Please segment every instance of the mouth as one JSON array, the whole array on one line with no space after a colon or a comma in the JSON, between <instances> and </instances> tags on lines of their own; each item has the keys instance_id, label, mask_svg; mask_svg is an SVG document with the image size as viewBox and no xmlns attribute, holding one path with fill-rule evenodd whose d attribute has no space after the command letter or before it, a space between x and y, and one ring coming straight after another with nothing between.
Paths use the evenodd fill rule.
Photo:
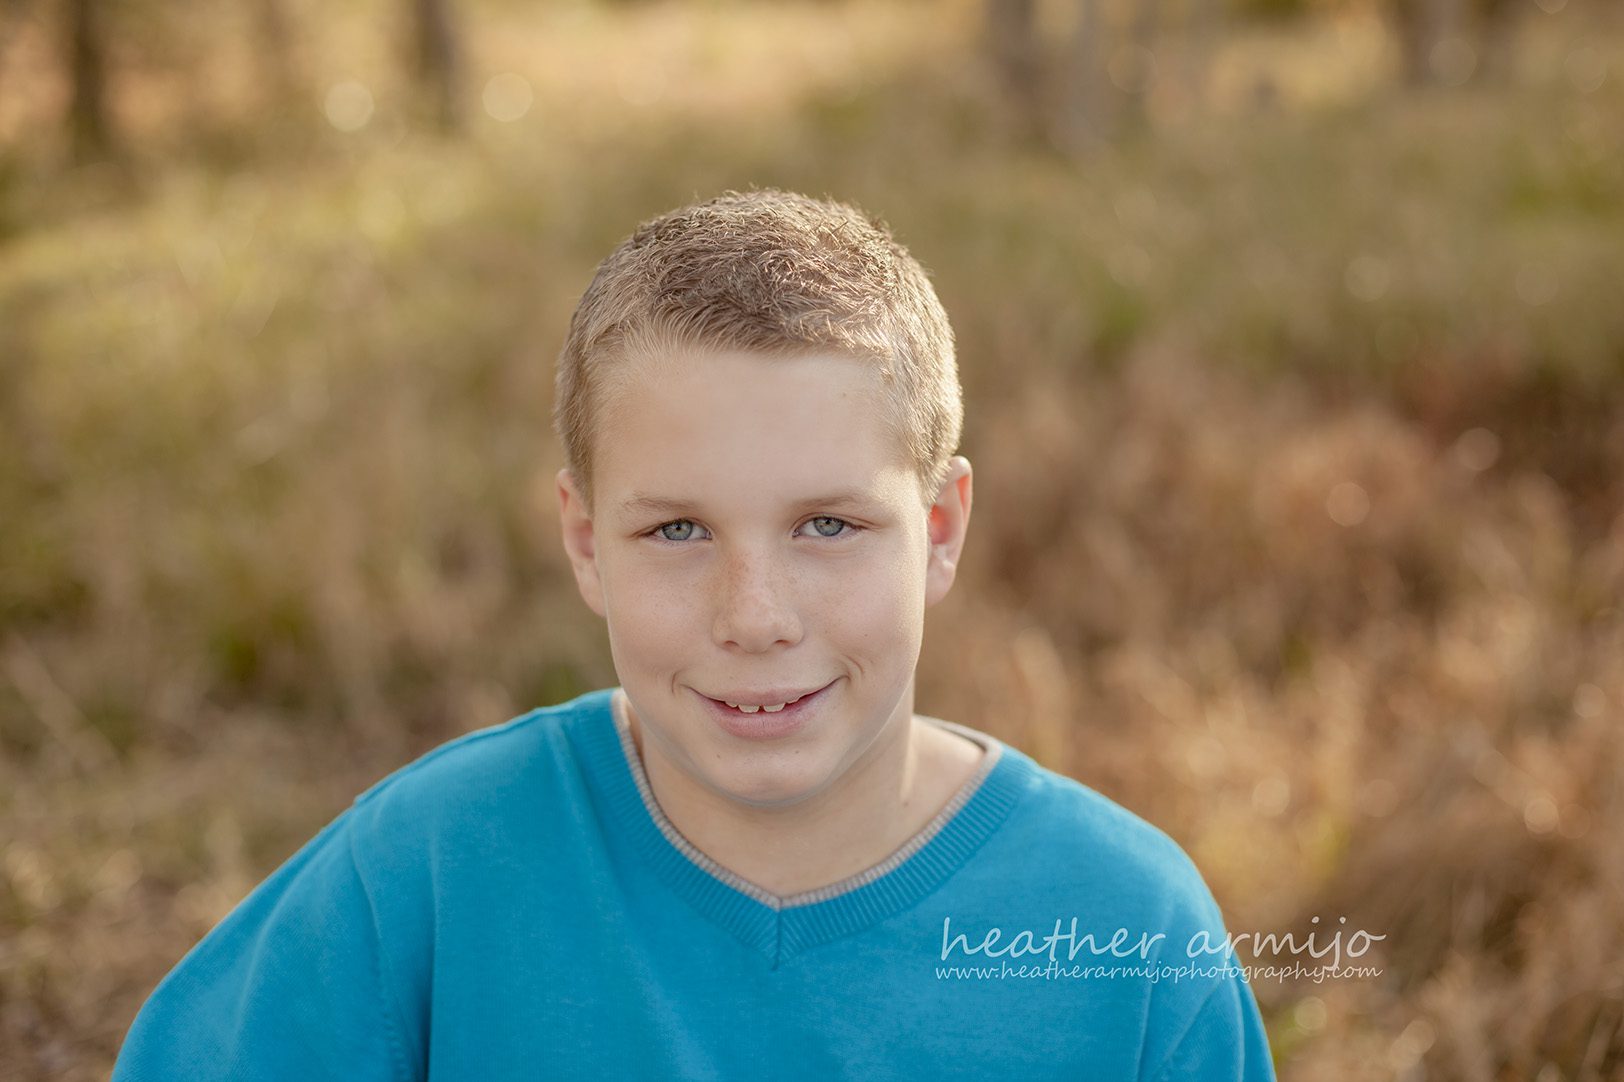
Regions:
<instances>
[{"instance_id":1,"label":"mouth","mask_svg":"<svg viewBox=\"0 0 1624 1082\"><path fill-rule=\"evenodd\" d=\"M733 701L722 698L707 696L713 702L719 702L728 707L745 714L752 714L757 712L776 713L794 705L822 690L822 687L812 690L793 694L779 693L767 696L766 699L777 701L764 701L763 697L758 695L743 701Z\"/></svg>"},{"instance_id":2,"label":"mouth","mask_svg":"<svg viewBox=\"0 0 1624 1082\"><path fill-rule=\"evenodd\" d=\"M786 736L800 729L815 713L836 681L832 681L812 691L788 696L785 701L768 703L753 702L737 703L711 697L696 691L713 717L726 732L745 739L764 739Z\"/></svg>"}]
</instances>

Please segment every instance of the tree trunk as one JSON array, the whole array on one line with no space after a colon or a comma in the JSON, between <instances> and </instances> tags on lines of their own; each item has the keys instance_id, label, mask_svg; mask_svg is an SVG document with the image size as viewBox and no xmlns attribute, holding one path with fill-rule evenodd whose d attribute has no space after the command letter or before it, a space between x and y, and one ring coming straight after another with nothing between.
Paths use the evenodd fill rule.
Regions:
<instances>
[{"instance_id":1,"label":"tree trunk","mask_svg":"<svg viewBox=\"0 0 1624 1082\"><path fill-rule=\"evenodd\" d=\"M986 15L987 42L995 74L1021 134L1026 137L1041 135L1044 128L1041 58L1037 36L1035 0L987 0Z\"/></svg>"},{"instance_id":2,"label":"tree trunk","mask_svg":"<svg viewBox=\"0 0 1624 1082\"><path fill-rule=\"evenodd\" d=\"M1482 78L1497 81L1511 79L1512 71L1518 9L1510 0L1478 0L1476 10L1480 42L1478 73Z\"/></svg>"},{"instance_id":3,"label":"tree trunk","mask_svg":"<svg viewBox=\"0 0 1624 1082\"><path fill-rule=\"evenodd\" d=\"M1188 0L1189 32L1186 36L1187 58L1185 66L1185 102L1188 109L1195 111L1202 108L1206 98L1212 68L1220 43L1220 33L1222 17L1221 0Z\"/></svg>"},{"instance_id":4,"label":"tree trunk","mask_svg":"<svg viewBox=\"0 0 1624 1082\"><path fill-rule=\"evenodd\" d=\"M460 129L461 117L458 83L460 72L460 51L447 0L413 0L414 72L420 92L427 101L434 124L444 133Z\"/></svg>"},{"instance_id":5,"label":"tree trunk","mask_svg":"<svg viewBox=\"0 0 1624 1082\"><path fill-rule=\"evenodd\" d=\"M1155 50L1159 32L1161 0L1134 0L1131 28L1131 65L1132 88L1126 92L1127 116L1135 124L1141 124L1147 119L1149 111L1148 105L1158 74L1158 60Z\"/></svg>"},{"instance_id":6,"label":"tree trunk","mask_svg":"<svg viewBox=\"0 0 1624 1082\"><path fill-rule=\"evenodd\" d=\"M1442 41L1463 32L1463 6L1460 0L1391 0L1390 11L1399 39L1404 81L1413 86L1435 85L1440 81L1434 50Z\"/></svg>"},{"instance_id":7,"label":"tree trunk","mask_svg":"<svg viewBox=\"0 0 1624 1082\"><path fill-rule=\"evenodd\" d=\"M97 18L97 0L67 0L66 57L71 87L68 121L71 150L74 161L82 163L106 157L112 149L113 139L107 110L105 58Z\"/></svg>"},{"instance_id":8,"label":"tree trunk","mask_svg":"<svg viewBox=\"0 0 1624 1082\"><path fill-rule=\"evenodd\" d=\"M256 14L261 43L259 51L263 83L277 102L285 102L297 93L299 80L296 75L293 54L293 35L284 0L257 0Z\"/></svg>"},{"instance_id":9,"label":"tree trunk","mask_svg":"<svg viewBox=\"0 0 1624 1082\"><path fill-rule=\"evenodd\" d=\"M1103 40L1100 0L1077 0L1077 14L1068 51L1069 55L1065 78L1066 94L1061 120L1061 137L1067 148L1074 152L1083 152L1109 137L1112 121L1112 94L1105 68L1106 49Z\"/></svg>"}]
</instances>

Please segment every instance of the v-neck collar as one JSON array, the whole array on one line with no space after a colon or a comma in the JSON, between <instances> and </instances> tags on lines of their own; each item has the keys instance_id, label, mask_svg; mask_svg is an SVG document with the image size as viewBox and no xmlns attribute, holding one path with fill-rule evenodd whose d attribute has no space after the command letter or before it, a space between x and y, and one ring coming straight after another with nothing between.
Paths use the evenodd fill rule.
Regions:
<instances>
[{"instance_id":1,"label":"v-neck collar","mask_svg":"<svg viewBox=\"0 0 1624 1082\"><path fill-rule=\"evenodd\" d=\"M956 871L1006 818L1020 797L1029 770L1026 758L995 737L963 725L923 715L922 720L964 736L986 749L975 771L930 821L881 862L832 884L787 896L777 895L719 865L676 830L656 801L631 735L623 688L616 687L589 694L593 709L579 730L588 767L619 824L660 877L702 914L769 958L775 969L780 961L811 947L866 928L916 903Z\"/></svg>"}]
</instances>

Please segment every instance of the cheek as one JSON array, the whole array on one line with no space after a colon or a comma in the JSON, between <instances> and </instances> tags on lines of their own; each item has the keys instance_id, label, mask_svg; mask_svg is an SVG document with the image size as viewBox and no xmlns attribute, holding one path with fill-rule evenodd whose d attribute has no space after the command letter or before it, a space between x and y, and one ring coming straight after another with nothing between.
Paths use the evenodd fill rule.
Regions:
<instances>
[{"instance_id":1,"label":"cheek","mask_svg":"<svg viewBox=\"0 0 1624 1082\"><path fill-rule=\"evenodd\" d=\"M820 627L858 649L865 645L889 648L920 635L924 611L923 561L909 559L905 553L891 551L877 558L832 569L828 579L816 592L817 601L811 606Z\"/></svg>"},{"instance_id":2,"label":"cheek","mask_svg":"<svg viewBox=\"0 0 1624 1082\"><path fill-rule=\"evenodd\" d=\"M691 641L695 617L694 590L688 578L668 568L657 568L638 561L616 561L607 567L603 577L609 628L612 636L622 644L635 647L640 657L655 657L670 651L673 645Z\"/></svg>"}]
</instances>

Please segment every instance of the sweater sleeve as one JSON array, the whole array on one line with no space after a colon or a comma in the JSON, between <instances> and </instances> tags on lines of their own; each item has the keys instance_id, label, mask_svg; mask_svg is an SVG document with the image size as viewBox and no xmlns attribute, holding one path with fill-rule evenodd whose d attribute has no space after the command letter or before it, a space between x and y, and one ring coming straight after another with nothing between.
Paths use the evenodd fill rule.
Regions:
<instances>
[{"instance_id":1,"label":"sweater sleeve","mask_svg":"<svg viewBox=\"0 0 1624 1082\"><path fill-rule=\"evenodd\" d=\"M157 1082L161 1080L265 1079L404 1080L412 1077L382 975L383 958L372 907L351 851L352 809L334 820L251 892L166 975L136 1015L115 1064L112 1082Z\"/></svg>"},{"instance_id":2,"label":"sweater sleeve","mask_svg":"<svg viewBox=\"0 0 1624 1082\"><path fill-rule=\"evenodd\" d=\"M1253 993L1243 978L1225 978L1212 989L1154 1077L1159 1082L1194 1080L1201 1082L1275 1082L1275 1073L1260 1012Z\"/></svg>"}]
</instances>

